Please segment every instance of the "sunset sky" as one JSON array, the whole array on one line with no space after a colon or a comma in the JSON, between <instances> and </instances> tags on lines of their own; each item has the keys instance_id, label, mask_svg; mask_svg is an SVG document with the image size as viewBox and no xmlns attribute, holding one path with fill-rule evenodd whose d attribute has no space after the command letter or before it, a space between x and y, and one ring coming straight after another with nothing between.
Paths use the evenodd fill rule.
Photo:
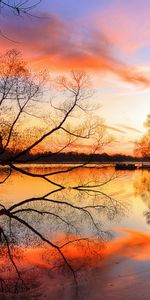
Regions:
<instances>
[{"instance_id":1,"label":"sunset sky","mask_svg":"<svg viewBox=\"0 0 150 300\"><path fill-rule=\"evenodd\" d=\"M0 37L0 46L1 52L9 48L18 48L22 50L24 56L32 63L32 67L40 69L46 68L51 72L61 72L73 69L85 70L89 72L93 80L93 84L96 91L93 101L101 106L96 112L105 119L110 134L113 134L116 138L114 145L114 152L132 153L134 142L137 139L144 133L144 128L143 124L148 113L150 113L150 0L107 0L42 0L35 10L31 13L35 16L17 17L12 13L4 9L0 16L1 20L1 32L9 38Z\"/></svg>"}]
</instances>

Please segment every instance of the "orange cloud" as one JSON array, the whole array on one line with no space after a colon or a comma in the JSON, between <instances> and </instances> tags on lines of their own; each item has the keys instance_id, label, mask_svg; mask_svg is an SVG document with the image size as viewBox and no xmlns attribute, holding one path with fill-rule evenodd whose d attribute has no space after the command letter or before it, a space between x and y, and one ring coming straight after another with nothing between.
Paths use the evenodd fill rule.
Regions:
<instances>
[{"instance_id":1,"label":"orange cloud","mask_svg":"<svg viewBox=\"0 0 150 300\"><path fill-rule=\"evenodd\" d=\"M142 131L140 131L140 130L133 127L121 124L119 124L119 126L125 129L138 133L142 133Z\"/></svg>"},{"instance_id":2,"label":"orange cloud","mask_svg":"<svg viewBox=\"0 0 150 300\"><path fill-rule=\"evenodd\" d=\"M83 265L88 267L93 266L101 266L101 259L107 259L112 256L117 256L128 257L132 259L141 260L145 260L150 259L150 234L139 231L132 230L128 229L116 229L117 233L119 231L126 234L109 241L105 244L103 240L95 238L91 239L83 238L83 239L79 236L71 234L59 233L56 238L54 242L56 243L56 239L58 245L66 245L61 248L62 253L64 254L66 258L73 267L79 267L79 265ZM52 268L54 265L63 260L59 252L55 249L49 246L42 247L27 247L26 248L20 247L16 247L17 253L20 249L21 260L20 261L21 265L28 266L35 266L48 268ZM2 260L0 265L4 264L4 260Z\"/></svg>"},{"instance_id":3,"label":"orange cloud","mask_svg":"<svg viewBox=\"0 0 150 300\"><path fill-rule=\"evenodd\" d=\"M125 131L115 127L110 126L106 126L106 128L119 133L123 133L123 134L127 132Z\"/></svg>"},{"instance_id":4,"label":"orange cloud","mask_svg":"<svg viewBox=\"0 0 150 300\"><path fill-rule=\"evenodd\" d=\"M47 68L50 70L63 70L78 69L95 70L103 72L110 72L118 76L123 80L133 84L139 84L145 86L150 85L150 79L137 71L134 67L130 67L124 64L114 57L112 49L113 49L113 42L110 38L105 36L101 31L89 28L86 30L79 25L75 27L75 24L63 21L60 17L52 14L48 14L43 16L40 20L33 20L29 22L11 17L4 21L5 35L12 38L17 42L14 44L8 40L1 37L2 42L1 46L1 50L8 48L16 47L22 50L26 57L28 57L34 68Z\"/></svg>"},{"instance_id":5,"label":"orange cloud","mask_svg":"<svg viewBox=\"0 0 150 300\"><path fill-rule=\"evenodd\" d=\"M150 234L142 232L143 231L138 231L126 229L120 229L119 231L126 234L126 235L113 240L112 241L108 246L106 250L104 250L106 256L114 254L130 257L130 258L140 260L145 260L150 259ZM119 229L115 230L118 231L118 230Z\"/></svg>"},{"instance_id":6,"label":"orange cloud","mask_svg":"<svg viewBox=\"0 0 150 300\"><path fill-rule=\"evenodd\" d=\"M126 235L115 239L105 244L100 240L94 239L90 242L87 240L71 243L61 249L74 270L78 281L78 290L84 297L86 289L86 299L98 299L102 292L106 299L120 299L122 294L124 299L128 299L134 297L135 300L139 294L142 300L144 294L148 300L149 292L149 272L144 275L145 271L148 271L148 267L143 269L141 265L138 273L137 263L135 268L130 259L139 260L145 260L145 265L150 258L150 235L145 233L131 230L120 230L126 233ZM50 294L54 300L61 298L66 299L66 294L68 299L72 299L72 295L76 295L72 289L74 281L71 272L65 273L64 263L57 252L50 247L31 247L21 248L23 251L21 256L15 257L15 262L21 273L22 277L31 289L24 292L19 290L17 295L21 298L41 298L49 299ZM7 262L4 255L0 262L0 266L3 266L2 279L14 279L16 275L14 268L9 268L10 264L10 257ZM73 240L81 237L69 234L66 237L63 233L59 238L61 238L61 244L69 240ZM124 263L123 257L128 257L129 261ZM144 287L146 292L141 291L141 283ZM19 254L19 248L16 246L17 254ZM12 281L14 287L15 280ZM142 283L146 281L144 286ZM132 292L135 288L135 293Z\"/></svg>"}]
</instances>

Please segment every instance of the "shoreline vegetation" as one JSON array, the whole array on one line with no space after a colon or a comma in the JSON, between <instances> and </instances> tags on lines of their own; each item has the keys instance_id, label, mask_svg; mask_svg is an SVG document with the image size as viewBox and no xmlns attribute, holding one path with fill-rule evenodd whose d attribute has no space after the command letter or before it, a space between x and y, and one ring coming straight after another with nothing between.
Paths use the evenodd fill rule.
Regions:
<instances>
[{"instance_id":1,"label":"shoreline vegetation","mask_svg":"<svg viewBox=\"0 0 150 300\"><path fill-rule=\"evenodd\" d=\"M82 163L85 164L107 164L112 165L120 163L121 164L125 163L128 164L150 164L150 158L149 156L145 157L136 157L127 155L119 154L110 155L106 153L98 154L89 154L73 152L55 153L51 152L32 154L33 153L28 153L17 160L16 158L15 160L16 155L20 152L16 151L17 152L7 151L3 156L2 160L2 164L0 160L0 165L4 165L4 163L10 162L9 161L9 157L15 163L19 163L30 164L34 163L35 164L78 164ZM14 156L14 160L13 159Z\"/></svg>"}]
</instances>

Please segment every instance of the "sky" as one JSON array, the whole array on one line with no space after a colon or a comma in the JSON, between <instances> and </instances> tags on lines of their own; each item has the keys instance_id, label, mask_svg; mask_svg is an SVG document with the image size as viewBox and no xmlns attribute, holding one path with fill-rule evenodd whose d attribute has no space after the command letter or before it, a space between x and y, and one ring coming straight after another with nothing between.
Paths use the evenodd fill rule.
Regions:
<instances>
[{"instance_id":1,"label":"sky","mask_svg":"<svg viewBox=\"0 0 150 300\"><path fill-rule=\"evenodd\" d=\"M73 70L85 70L90 74L96 93L92 101L100 106L96 113L104 118L109 132L115 136L114 151L129 154L133 153L134 145L134 141L140 138L145 131L143 124L148 113L150 113L150 0L106 0L82 0L78 1L74 0L42 0L40 4L32 12L33 16L16 17L11 11L3 10L0 15L1 27L1 32L8 37L7 39L2 36L0 38L0 48L1 52L11 48L20 48L25 58L35 67L39 69L46 68L51 72L58 72Z\"/></svg>"}]
</instances>

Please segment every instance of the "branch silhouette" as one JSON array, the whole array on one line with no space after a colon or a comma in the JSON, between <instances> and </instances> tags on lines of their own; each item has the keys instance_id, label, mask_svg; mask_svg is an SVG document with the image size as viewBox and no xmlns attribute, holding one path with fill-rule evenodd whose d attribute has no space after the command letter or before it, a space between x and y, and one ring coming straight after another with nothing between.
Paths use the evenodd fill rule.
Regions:
<instances>
[{"instance_id":1,"label":"branch silhouette","mask_svg":"<svg viewBox=\"0 0 150 300\"><path fill-rule=\"evenodd\" d=\"M47 191L41 190L40 196L37 192L28 197L27 190L25 195L22 194L20 200L6 202L1 200L0 218L2 219L1 234L7 248L9 257L20 281L22 274L13 256L12 245L19 243L21 233L25 244L27 238L33 238L33 242L37 238L45 244L56 250L64 264L71 273L77 286L77 279L76 272L71 260L65 255L65 247L69 247L70 243L83 242L89 240L89 237L82 236L82 223L85 222L98 238L102 241L107 232L101 228L100 217L96 219L96 214L100 215L102 211L114 217L120 211L124 212L126 208L125 204L105 192L102 188L117 178L115 174L101 181L98 179L91 180L87 178L83 181L78 178L78 182L71 183L70 177L73 172L84 169L91 163L94 154L102 150L104 145L108 144L110 140L106 133L106 128L100 118L100 121L88 111L88 107L86 100L91 98L92 92L88 77L84 72L72 72L68 75L55 79L56 91L61 99L55 103L49 103L45 100L51 93L50 88L47 95L48 78L44 71L35 75L30 72L27 65L22 58L21 53L15 50L11 50L0 57L0 115L1 119L0 126L0 164L1 172L0 185L9 184L9 180L15 178L24 178L33 179L38 190L39 181L46 185ZM38 168L38 159L49 157L53 158L74 146L74 143L84 144L87 140L90 146L90 152L85 162L76 164L61 166L56 170L51 168L47 170ZM43 223L46 219L54 231L54 223L62 231L77 234L78 232L79 237L72 238L62 243L54 242L52 238L46 236L39 227L40 223L40 217ZM81 199L79 203L73 200L72 193L76 193ZM30 162L35 162L37 169L33 171ZM33 121L38 114L37 122L37 126L33 126ZM82 203L82 195L86 195L86 203ZM2 290L4 287L3 277L0 281ZM26 5L29 1L24 1L21 6ZM42 122L44 118L47 120L46 124ZM16 192L19 187L16 186ZM33 156L29 156L32 152Z\"/></svg>"}]
</instances>

